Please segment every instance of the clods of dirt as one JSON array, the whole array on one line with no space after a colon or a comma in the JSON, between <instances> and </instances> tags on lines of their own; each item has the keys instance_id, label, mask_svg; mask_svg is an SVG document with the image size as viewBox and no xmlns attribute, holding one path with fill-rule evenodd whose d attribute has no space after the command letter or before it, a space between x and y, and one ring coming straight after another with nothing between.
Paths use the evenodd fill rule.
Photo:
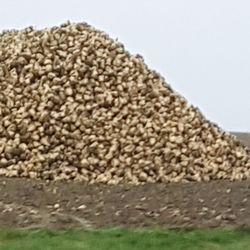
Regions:
<instances>
[{"instance_id":1,"label":"clods of dirt","mask_svg":"<svg viewBox=\"0 0 250 250\"><path fill-rule=\"evenodd\" d=\"M50 182L22 179L0 178L0 224L2 227L39 228L43 227L64 229L73 228L90 228L116 226L134 227L157 226L173 228L210 227L226 226L250 227L250 181L236 182L222 181L218 181L207 183L165 184L149 184L138 186L112 186L96 184L91 185L87 185L80 183Z\"/></svg>"}]
</instances>

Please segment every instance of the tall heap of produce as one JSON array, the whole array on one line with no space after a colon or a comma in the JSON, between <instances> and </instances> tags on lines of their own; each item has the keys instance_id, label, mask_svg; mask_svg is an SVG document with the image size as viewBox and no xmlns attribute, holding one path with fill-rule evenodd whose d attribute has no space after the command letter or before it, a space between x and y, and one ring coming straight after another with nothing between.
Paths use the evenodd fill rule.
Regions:
<instances>
[{"instance_id":1,"label":"tall heap of produce","mask_svg":"<svg viewBox=\"0 0 250 250\"><path fill-rule=\"evenodd\" d=\"M233 136L223 131L216 125L205 119L198 109L188 104L184 98L172 90L162 77L154 71L149 69L141 57L131 55L125 50L123 45L102 32L84 23L74 24L67 23L59 27L41 30L29 28L19 31L5 31L0 34L0 176L37 178L55 180L65 179L92 183L101 182L110 184L127 183L137 184L151 182L207 181L219 179L241 180L250 176L250 162L249 151Z\"/></svg>"}]
</instances>

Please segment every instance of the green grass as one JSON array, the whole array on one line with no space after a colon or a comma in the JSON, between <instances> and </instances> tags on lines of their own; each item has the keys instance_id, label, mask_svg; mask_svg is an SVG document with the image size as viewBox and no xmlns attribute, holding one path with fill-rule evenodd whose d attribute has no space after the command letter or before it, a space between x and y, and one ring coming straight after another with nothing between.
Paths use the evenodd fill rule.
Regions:
<instances>
[{"instance_id":1,"label":"green grass","mask_svg":"<svg viewBox=\"0 0 250 250\"><path fill-rule=\"evenodd\" d=\"M107 230L87 231L75 231L59 232L43 230L22 231L18 230L0 230L0 250L141 250L139 249L146 250L200 250L246 250L250 249L250 231L241 231L226 229L185 231L165 230L136 230L114 229L105 229Z\"/></svg>"}]
</instances>

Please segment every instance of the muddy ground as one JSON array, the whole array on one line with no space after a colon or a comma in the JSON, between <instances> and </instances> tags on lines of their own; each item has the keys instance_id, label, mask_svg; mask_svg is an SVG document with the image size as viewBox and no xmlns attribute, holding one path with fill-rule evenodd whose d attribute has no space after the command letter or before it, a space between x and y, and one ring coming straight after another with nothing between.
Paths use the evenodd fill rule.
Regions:
<instances>
[{"instance_id":1,"label":"muddy ground","mask_svg":"<svg viewBox=\"0 0 250 250\"><path fill-rule=\"evenodd\" d=\"M159 226L175 228L184 227L215 227L228 225L232 226L250 228L250 180L239 182L218 181L207 183L165 184L149 184L141 186L121 186L89 185L77 183L68 183L64 182L48 183L44 181L40 181L24 179L18 179L0 178L0 227L38 228L44 227L49 228L90 228L116 226L124 226L128 227L139 226ZM250 146L250 134L236 134L246 145Z\"/></svg>"}]
</instances>

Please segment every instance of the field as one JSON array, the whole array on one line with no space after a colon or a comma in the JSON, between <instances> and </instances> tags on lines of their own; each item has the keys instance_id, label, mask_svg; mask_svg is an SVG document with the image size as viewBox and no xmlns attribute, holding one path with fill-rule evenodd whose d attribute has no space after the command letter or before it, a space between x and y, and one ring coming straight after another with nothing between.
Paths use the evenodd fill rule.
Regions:
<instances>
[{"instance_id":1,"label":"field","mask_svg":"<svg viewBox=\"0 0 250 250\"><path fill-rule=\"evenodd\" d=\"M2 228L0 235L0 249L9 250L48 249L167 249L248 249L249 243L249 233L246 229L250 228L250 181L235 182L223 181L215 181L207 183L165 184L148 184L141 186L124 186L88 185L76 183L54 182L48 182L25 179L1 178L0 183L0 224ZM250 140L249 135L243 134L236 134L246 145L250 146ZM227 230L217 228L240 228L241 231ZM109 230L102 228L113 228L118 226L125 229ZM43 228L60 231L43 231ZM145 228L141 231L133 228ZM149 231L153 228L157 228L159 230ZM14 231L19 228L22 231ZM81 231L71 231L77 229Z\"/></svg>"},{"instance_id":2,"label":"field","mask_svg":"<svg viewBox=\"0 0 250 250\"><path fill-rule=\"evenodd\" d=\"M234 132L233 134L237 136L244 144L250 148L250 133L244 133Z\"/></svg>"},{"instance_id":3,"label":"field","mask_svg":"<svg viewBox=\"0 0 250 250\"><path fill-rule=\"evenodd\" d=\"M249 232L243 231L224 230L182 231L158 231L160 230L149 231L141 230L133 231L117 229L111 230L87 231L56 232L48 231L30 231L26 232L18 231L8 231L0 232L0 250L31 250L35 249L40 250L47 250L51 249L56 250L66 250L70 249L75 250L136 250L140 249L151 250L161 250L165 249L174 250L201 250L231 250L240 249L245 250L250 249L250 245Z\"/></svg>"},{"instance_id":4,"label":"field","mask_svg":"<svg viewBox=\"0 0 250 250\"><path fill-rule=\"evenodd\" d=\"M3 179L0 183L1 198L0 207L0 222L1 226L27 228L46 228L67 229L79 227L82 228L96 228L117 226L132 227L147 227L158 226L176 228L202 228L224 226L250 227L250 213L249 209L250 203L249 197L250 193L250 181L236 182L221 181L206 183L171 184L149 184L141 186L123 186L85 185L74 183L47 183L40 181L17 179Z\"/></svg>"}]
</instances>

